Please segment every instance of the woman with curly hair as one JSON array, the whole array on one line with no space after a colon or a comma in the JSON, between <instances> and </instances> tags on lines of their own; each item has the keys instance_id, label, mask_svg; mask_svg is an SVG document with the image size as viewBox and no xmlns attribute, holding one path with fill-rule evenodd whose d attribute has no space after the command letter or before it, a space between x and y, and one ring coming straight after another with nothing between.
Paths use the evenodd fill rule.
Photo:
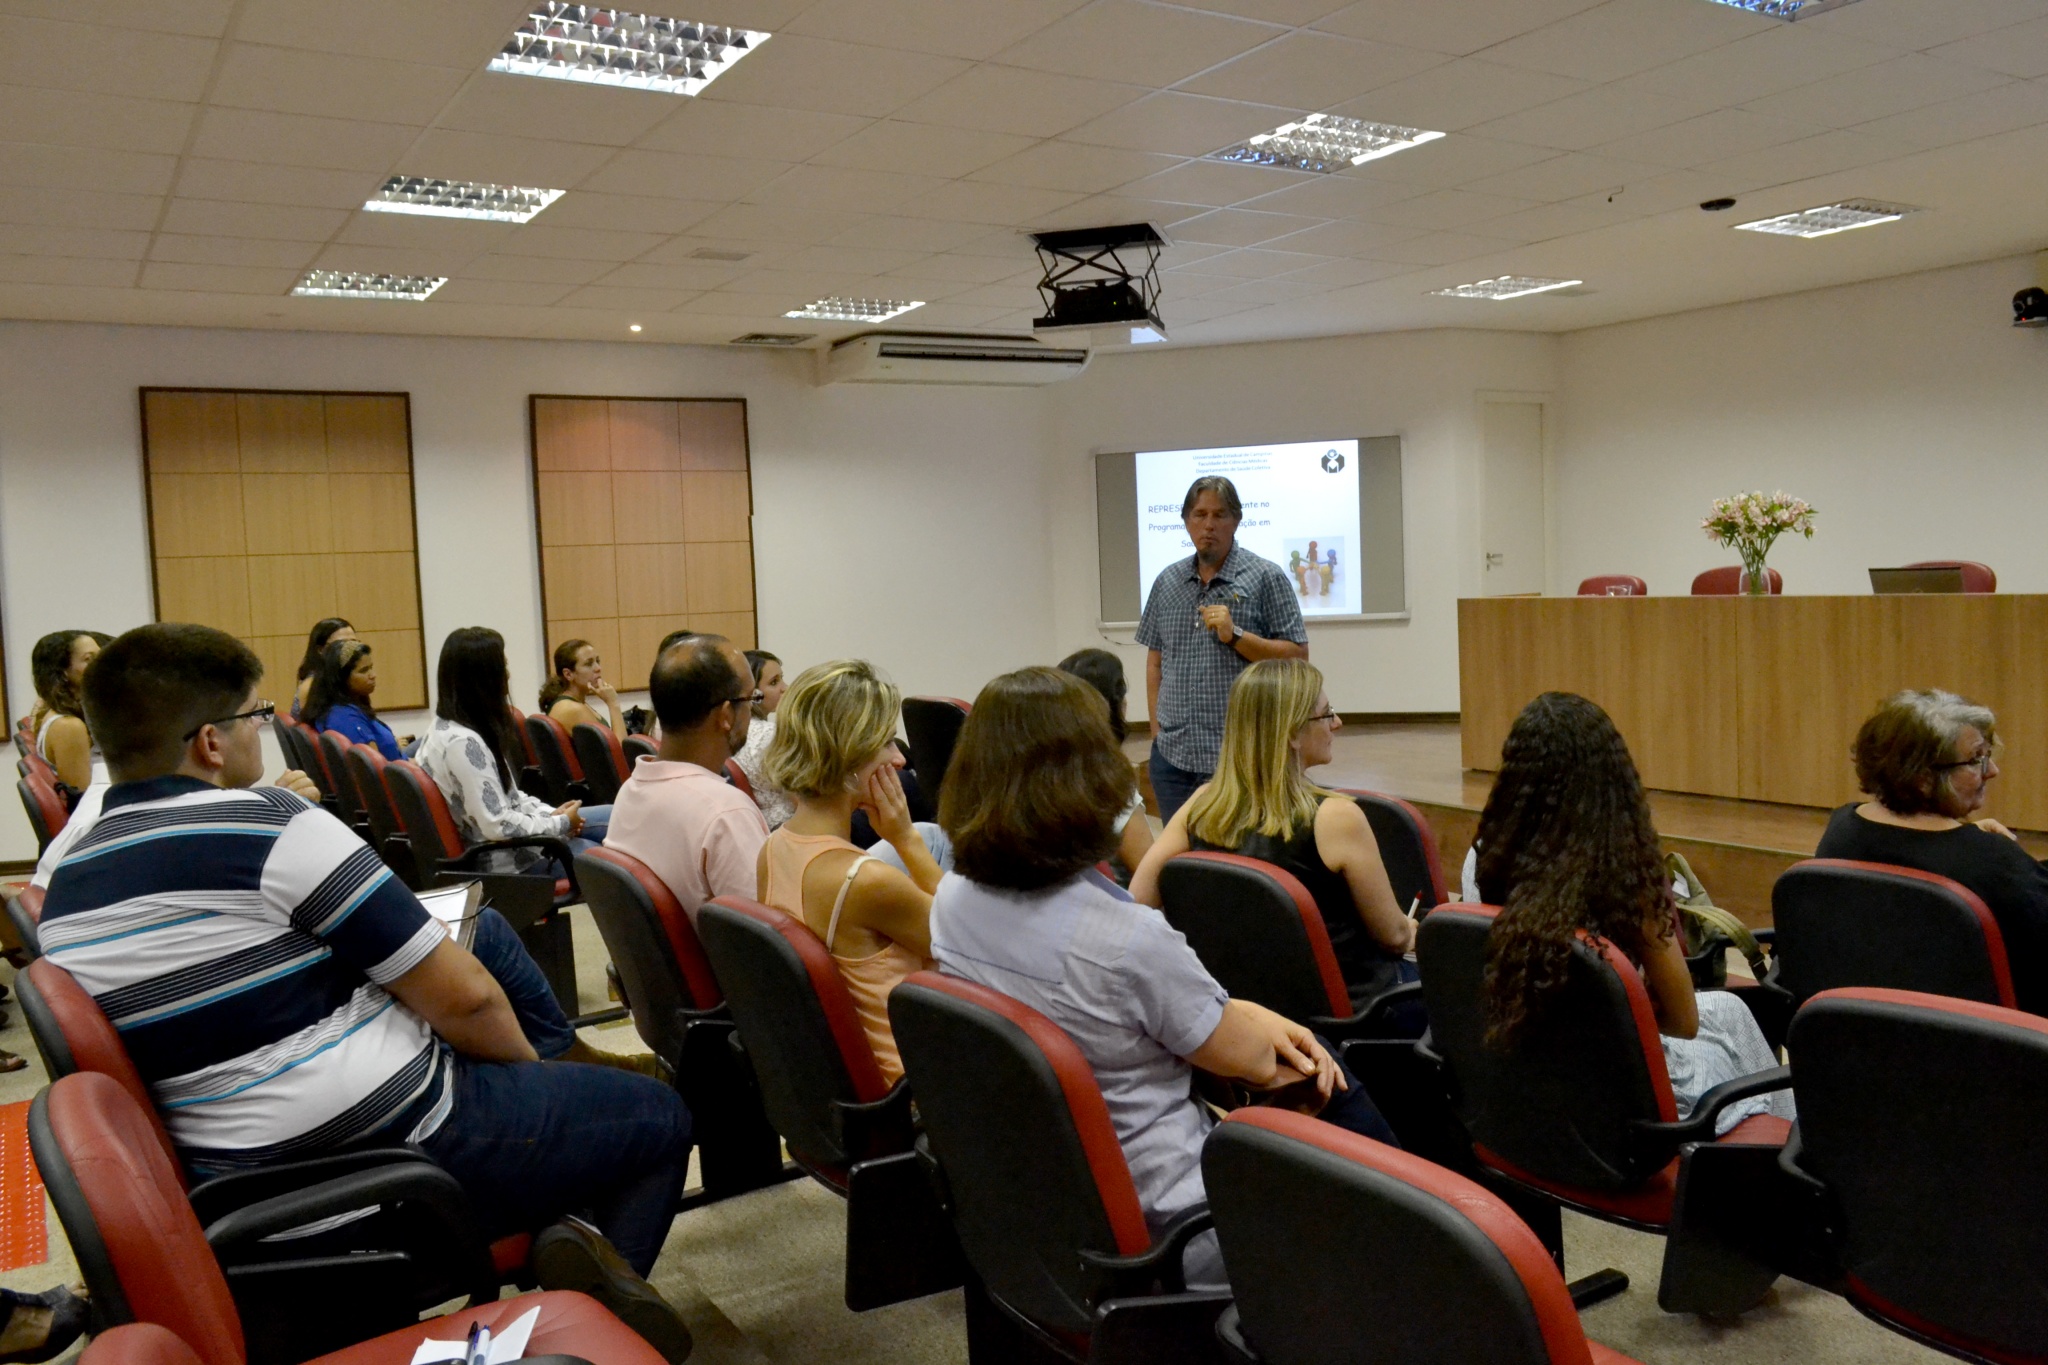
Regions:
<instances>
[{"instance_id":1,"label":"woman with curly hair","mask_svg":"<svg viewBox=\"0 0 2048 1365\"><path fill-rule=\"evenodd\" d=\"M1467 871L1466 899L1501 907L1489 938L1485 982L1489 1043L1512 1044L1566 983L1573 942L1581 931L1615 944L1640 970L1655 1012L1673 1092L1684 1116L1711 1087L1779 1064L1749 1010L1725 990L1695 994L1679 941L1670 879L1639 776L1623 739L1601 707L1573 693L1548 692L1535 699L1519 715L1504 746L1500 770L1482 814ZM1721 1134L1757 1113L1793 1117L1790 1092L1775 1092L1732 1104L1716 1118Z\"/></svg>"}]
</instances>

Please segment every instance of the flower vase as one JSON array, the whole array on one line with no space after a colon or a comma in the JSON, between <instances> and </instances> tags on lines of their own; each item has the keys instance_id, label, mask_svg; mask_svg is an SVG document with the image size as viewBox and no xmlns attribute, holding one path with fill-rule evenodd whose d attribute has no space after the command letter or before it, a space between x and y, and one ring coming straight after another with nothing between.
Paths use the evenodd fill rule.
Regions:
<instances>
[{"instance_id":1,"label":"flower vase","mask_svg":"<svg viewBox=\"0 0 2048 1365\"><path fill-rule=\"evenodd\" d=\"M1760 546L1753 549L1744 549L1741 553L1744 572L1742 587L1747 595L1758 596L1770 596L1769 574L1766 565L1768 546Z\"/></svg>"}]
</instances>

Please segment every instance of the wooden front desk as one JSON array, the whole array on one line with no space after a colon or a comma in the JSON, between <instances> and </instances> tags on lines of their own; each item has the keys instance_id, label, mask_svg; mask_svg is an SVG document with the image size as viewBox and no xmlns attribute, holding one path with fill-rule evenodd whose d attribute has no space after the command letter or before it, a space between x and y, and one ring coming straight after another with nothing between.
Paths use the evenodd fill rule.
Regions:
<instances>
[{"instance_id":1,"label":"wooden front desk","mask_svg":"<svg viewBox=\"0 0 2048 1365\"><path fill-rule=\"evenodd\" d=\"M1508 730L1522 706L1544 690L1575 691L1599 703L1616 720L1648 788L1824 808L1856 798L1849 748L1858 726L1881 699L1902 688L1943 687L1989 707L1998 715L2002 776L1992 785L1987 813L2018 827L2048 830L2048 595L1990 595L1462 599L1459 603L1463 764L1468 768L1495 771Z\"/></svg>"}]
</instances>

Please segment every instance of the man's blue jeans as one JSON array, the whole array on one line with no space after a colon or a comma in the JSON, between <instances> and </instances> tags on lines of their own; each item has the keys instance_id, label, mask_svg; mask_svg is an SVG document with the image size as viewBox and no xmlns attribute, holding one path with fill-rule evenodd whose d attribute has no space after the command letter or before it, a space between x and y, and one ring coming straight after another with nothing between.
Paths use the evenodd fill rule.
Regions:
<instances>
[{"instance_id":1,"label":"man's blue jeans","mask_svg":"<svg viewBox=\"0 0 2048 1365\"><path fill-rule=\"evenodd\" d=\"M558 1062L492 1063L457 1057L451 1074L452 1112L422 1147L470 1193L480 1221L492 1236L536 1230L566 1213L580 1213L597 1226L642 1276L650 1272L671 1225L686 1177L691 1140L691 1117L675 1090L653 1078L609 1067ZM525 1034L542 1058L559 1057L576 1039L538 968L501 915L485 910L479 917L472 951L503 987Z\"/></svg>"},{"instance_id":2,"label":"man's blue jeans","mask_svg":"<svg viewBox=\"0 0 2048 1365\"><path fill-rule=\"evenodd\" d=\"M1163 758L1155 747L1149 759L1149 771L1162 822L1170 822L1174 815L1191 797L1197 788L1209 781L1213 774L1192 772L1177 767Z\"/></svg>"}]
</instances>

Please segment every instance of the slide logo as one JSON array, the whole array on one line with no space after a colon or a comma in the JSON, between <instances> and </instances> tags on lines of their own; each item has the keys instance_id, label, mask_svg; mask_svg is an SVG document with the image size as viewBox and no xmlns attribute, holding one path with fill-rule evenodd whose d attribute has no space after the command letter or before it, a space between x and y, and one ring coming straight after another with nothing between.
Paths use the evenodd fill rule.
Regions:
<instances>
[{"instance_id":1,"label":"slide logo","mask_svg":"<svg viewBox=\"0 0 2048 1365\"><path fill-rule=\"evenodd\" d=\"M1321 460L1321 465L1324 471L1331 474L1341 473L1345 466L1345 457L1339 450L1331 449L1324 454Z\"/></svg>"}]
</instances>

